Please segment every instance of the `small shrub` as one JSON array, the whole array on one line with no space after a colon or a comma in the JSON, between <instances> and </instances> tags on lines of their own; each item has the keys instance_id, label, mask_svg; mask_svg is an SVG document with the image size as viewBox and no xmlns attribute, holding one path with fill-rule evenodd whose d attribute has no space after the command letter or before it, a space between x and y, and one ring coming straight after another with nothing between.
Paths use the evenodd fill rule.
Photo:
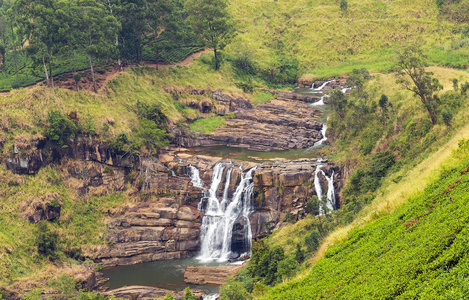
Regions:
<instances>
[{"instance_id":1,"label":"small shrub","mask_svg":"<svg viewBox=\"0 0 469 300\"><path fill-rule=\"evenodd\" d=\"M319 246L320 244L320 236L318 232L316 231L312 231L305 239L305 243L309 252L315 252Z\"/></svg>"},{"instance_id":2,"label":"small shrub","mask_svg":"<svg viewBox=\"0 0 469 300\"><path fill-rule=\"evenodd\" d=\"M450 126L451 120L452 122L453 114L450 109L446 108L442 111L442 118L445 125Z\"/></svg>"},{"instance_id":3,"label":"small shrub","mask_svg":"<svg viewBox=\"0 0 469 300\"><path fill-rule=\"evenodd\" d=\"M143 147L147 149L151 153L169 143L168 136L165 130L158 128L155 122L145 119L141 119L134 135L132 139L132 148L137 151Z\"/></svg>"},{"instance_id":4,"label":"small shrub","mask_svg":"<svg viewBox=\"0 0 469 300\"><path fill-rule=\"evenodd\" d=\"M168 292L163 299L164 300L175 300L175 299L172 294Z\"/></svg>"},{"instance_id":5,"label":"small shrub","mask_svg":"<svg viewBox=\"0 0 469 300\"><path fill-rule=\"evenodd\" d=\"M37 244L37 251L38 253L47 257L52 261L57 260L57 255L56 250L57 252L58 235L50 230L46 222L44 221L39 224L38 229L38 233L36 238Z\"/></svg>"},{"instance_id":6,"label":"small shrub","mask_svg":"<svg viewBox=\"0 0 469 300\"><path fill-rule=\"evenodd\" d=\"M77 128L75 124L66 117L62 115L59 111L49 111L48 118L49 126L46 131L46 136L49 141L59 146L63 147L67 143L69 138L74 138L77 132Z\"/></svg>"},{"instance_id":7,"label":"small shrub","mask_svg":"<svg viewBox=\"0 0 469 300\"><path fill-rule=\"evenodd\" d=\"M280 278L284 279L292 277L295 273L299 266L298 262L292 257L288 257L278 263L277 272L277 276Z\"/></svg>"},{"instance_id":8,"label":"small shrub","mask_svg":"<svg viewBox=\"0 0 469 300\"><path fill-rule=\"evenodd\" d=\"M166 123L168 119L166 114L165 113L162 109L160 105L156 105L152 104L152 105L147 104L137 101L136 108L136 113L141 117L145 118L154 122L160 128L162 128L166 127Z\"/></svg>"},{"instance_id":9,"label":"small shrub","mask_svg":"<svg viewBox=\"0 0 469 300\"><path fill-rule=\"evenodd\" d=\"M340 4L340 9L344 12L346 12L348 8L348 4L347 0L341 0L339 6Z\"/></svg>"},{"instance_id":10,"label":"small shrub","mask_svg":"<svg viewBox=\"0 0 469 300\"><path fill-rule=\"evenodd\" d=\"M198 298L194 296L192 292L191 292L189 287L186 287L184 296L180 299L183 300L195 300Z\"/></svg>"},{"instance_id":11,"label":"small shrub","mask_svg":"<svg viewBox=\"0 0 469 300\"><path fill-rule=\"evenodd\" d=\"M121 154L129 151L129 146L130 142L128 137L126 133L120 133L115 140L111 141L110 146L111 150L116 154Z\"/></svg>"}]
</instances>

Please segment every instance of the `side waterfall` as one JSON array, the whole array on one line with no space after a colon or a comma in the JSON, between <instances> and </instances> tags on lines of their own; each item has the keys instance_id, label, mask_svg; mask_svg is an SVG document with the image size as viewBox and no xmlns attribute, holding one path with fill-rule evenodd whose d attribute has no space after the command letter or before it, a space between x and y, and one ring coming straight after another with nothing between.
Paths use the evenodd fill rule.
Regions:
<instances>
[{"instance_id":1,"label":"side waterfall","mask_svg":"<svg viewBox=\"0 0 469 300\"><path fill-rule=\"evenodd\" d=\"M322 84L322 85L317 88L314 88L314 82L311 88L312 90L316 91L320 91L326 86L330 83L336 80L329 80L331 81L327 81Z\"/></svg>"},{"instance_id":2,"label":"side waterfall","mask_svg":"<svg viewBox=\"0 0 469 300\"><path fill-rule=\"evenodd\" d=\"M327 180L328 184L327 195L326 193L327 200L325 204L329 212L335 210L336 202L334 186L333 178L334 172L334 170L329 178L321 169L322 165L318 165L315 171L314 184L315 190L317 195L320 200L322 199L323 195L322 187L319 178L319 173L321 172ZM324 209L323 211L322 205L320 205L319 210L319 214L322 215L324 214Z\"/></svg>"},{"instance_id":3,"label":"side waterfall","mask_svg":"<svg viewBox=\"0 0 469 300\"><path fill-rule=\"evenodd\" d=\"M253 197L254 187L252 176L255 167L241 175L241 179L239 184L234 192L232 197L229 196L229 189L231 178L231 173L234 167L230 163L225 167L223 163L218 163L214 166L211 184L209 190L205 192L205 196L199 206L199 210L204 211L201 229L201 247L200 254L198 258L203 261L209 261L216 260L220 262L239 257L244 252L249 252L251 247L252 232L249 217L252 211L251 201ZM225 168L227 168L225 178L225 184L221 200L218 194L219 187L222 181ZM243 234L239 238L239 232Z\"/></svg>"},{"instance_id":4,"label":"side waterfall","mask_svg":"<svg viewBox=\"0 0 469 300\"><path fill-rule=\"evenodd\" d=\"M200 177L200 173L198 169L195 167L191 165L189 165L190 171L190 176L192 184L196 187L202 188L204 187L204 183Z\"/></svg>"}]
</instances>

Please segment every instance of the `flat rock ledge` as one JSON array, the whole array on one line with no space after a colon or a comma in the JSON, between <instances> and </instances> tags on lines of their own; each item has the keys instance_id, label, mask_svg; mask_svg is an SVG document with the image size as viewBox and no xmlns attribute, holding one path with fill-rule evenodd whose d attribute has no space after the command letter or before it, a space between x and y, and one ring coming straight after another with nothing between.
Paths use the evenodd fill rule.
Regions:
<instances>
[{"instance_id":1,"label":"flat rock ledge","mask_svg":"<svg viewBox=\"0 0 469 300\"><path fill-rule=\"evenodd\" d=\"M117 299L145 300L150 300L157 299L165 297L167 293L171 293L176 300L180 300L184 297L185 291L175 291L158 288L154 287L146 286L132 285L112 290L102 293L105 297L106 296L112 297L113 296ZM191 290L194 296L201 300L204 293L202 290Z\"/></svg>"},{"instance_id":2,"label":"flat rock ledge","mask_svg":"<svg viewBox=\"0 0 469 300\"><path fill-rule=\"evenodd\" d=\"M184 276L185 277L184 281L189 284L195 284L199 285L206 284L217 285L221 285L225 283L228 276L232 276L236 274L242 267L241 265L234 265L230 266L188 266L185 271Z\"/></svg>"}]
</instances>

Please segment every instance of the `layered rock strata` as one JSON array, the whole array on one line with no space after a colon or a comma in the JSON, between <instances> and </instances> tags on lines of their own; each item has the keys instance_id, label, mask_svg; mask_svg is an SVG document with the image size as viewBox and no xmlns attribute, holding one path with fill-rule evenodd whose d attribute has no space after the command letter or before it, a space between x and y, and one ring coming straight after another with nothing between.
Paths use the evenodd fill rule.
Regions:
<instances>
[{"instance_id":1,"label":"layered rock strata","mask_svg":"<svg viewBox=\"0 0 469 300\"><path fill-rule=\"evenodd\" d=\"M176 133L174 138L177 145L184 147L192 147L222 145L226 146L239 147L260 151L265 151L295 149L301 149L311 147L316 142L322 138L320 131L324 125L317 120L321 112L303 102L288 100L272 100L271 102L258 105L255 109L246 107L237 108L233 112L235 117L226 119L226 126L217 129L210 133L200 133L184 134L180 132Z\"/></svg>"}]
</instances>

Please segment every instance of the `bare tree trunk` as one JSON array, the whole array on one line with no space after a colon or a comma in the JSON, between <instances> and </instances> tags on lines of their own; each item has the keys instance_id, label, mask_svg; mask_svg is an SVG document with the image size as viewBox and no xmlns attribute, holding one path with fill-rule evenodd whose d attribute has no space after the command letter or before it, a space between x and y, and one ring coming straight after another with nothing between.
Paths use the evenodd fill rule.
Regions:
<instances>
[{"instance_id":1,"label":"bare tree trunk","mask_svg":"<svg viewBox=\"0 0 469 300\"><path fill-rule=\"evenodd\" d=\"M49 73L50 73L49 77L51 82L51 86L54 87L54 81L52 71L51 61L49 59Z\"/></svg>"},{"instance_id":2,"label":"bare tree trunk","mask_svg":"<svg viewBox=\"0 0 469 300\"><path fill-rule=\"evenodd\" d=\"M156 50L156 70L160 69L159 68L158 60L159 58L159 52L157 48Z\"/></svg>"},{"instance_id":3,"label":"bare tree trunk","mask_svg":"<svg viewBox=\"0 0 469 300\"><path fill-rule=\"evenodd\" d=\"M118 56L118 67L119 71L122 71L122 65L121 61L120 54ZM118 36L116 36L116 39L115 44L116 48L117 48L119 44L118 40Z\"/></svg>"},{"instance_id":4,"label":"bare tree trunk","mask_svg":"<svg viewBox=\"0 0 469 300\"><path fill-rule=\"evenodd\" d=\"M92 79L93 83L94 92L97 93L97 87L95 77L93 65L91 55L89 55L90 66L92 75Z\"/></svg>"},{"instance_id":5,"label":"bare tree trunk","mask_svg":"<svg viewBox=\"0 0 469 300\"><path fill-rule=\"evenodd\" d=\"M433 110L429 107L427 107L427 110L431 119L432 125L436 125L437 121L436 117Z\"/></svg>"},{"instance_id":6,"label":"bare tree trunk","mask_svg":"<svg viewBox=\"0 0 469 300\"><path fill-rule=\"evenodd\" d=\"M46 79L48 86L50 86L49 74L48 73L47 67L45 62L45 58L44 57L42 58L44 70Z\"/></svg>"},{"instance_id":7,"label":"bare tree trunk","mask_svg":"<svg viewBox=\"0 0 469 300\"><path fill-rule=\"evenodd\" d=\"M217 49L218 48L214 47L214 51L215 65L215 70L217 70L218 72L219 68L219 63L217 53Z\"/></svg>"},{"instance_id":8,"label":"bare tree trunk","mask_svg":"<svg viewBox=\"0 0 469 300\"><path fill-rule=\"evenodd\" d=\"M427 104L426 97L421 93L417 94L420 96L421 100L422 103L427 110L429 114L432 124L432 125L436 125L437 121L435 114L435 113L430 105Z\"/></svg>"},{"instance_id":9,"label":"bare tree trunk","mask_svg":"<svg viewBox=\"0 0 469 300\"><path fill-rule=\"evenodd\" d=\"M73 72L76 73L76 67L75 56L75 52L73 48L72 50L72 58Z\"/></svg>"}]
</instances>

